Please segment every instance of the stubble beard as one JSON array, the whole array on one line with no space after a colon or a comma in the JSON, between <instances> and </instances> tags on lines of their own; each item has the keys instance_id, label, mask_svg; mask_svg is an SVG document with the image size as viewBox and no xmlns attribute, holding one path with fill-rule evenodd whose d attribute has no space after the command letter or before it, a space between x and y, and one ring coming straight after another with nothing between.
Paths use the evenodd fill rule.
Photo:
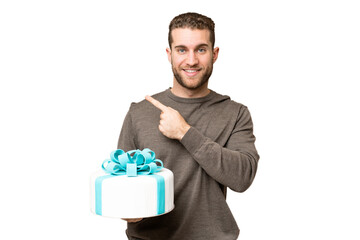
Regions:
<instances>
[{"instance_id":1,"label":"stubble beard","mask_svg":"<svg viewBox=\"0 0 360 240\"><path fill-rule=\"evenodd\" d=\"M179 73L177 69L175 68L173 64L172 65L172 70L175 78L178 83L183 87L190 90L193 90L201 88L203 85L207 83L212 73L213 67L213 65L209 66L206 70L201 78L201 79L195 86L191 86L187 85L182 77ZM181 69L180 71L182 71Z\"/></svg>"}]
</instances>

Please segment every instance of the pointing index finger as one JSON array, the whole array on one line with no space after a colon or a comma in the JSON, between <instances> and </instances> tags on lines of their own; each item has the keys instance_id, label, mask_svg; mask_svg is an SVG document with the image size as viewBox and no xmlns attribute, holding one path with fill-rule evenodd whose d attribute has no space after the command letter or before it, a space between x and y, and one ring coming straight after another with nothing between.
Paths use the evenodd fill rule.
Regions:
<instances>
[{"instance_id":1,"label":"pointing index finger","mask_svg":"<svg viewBox=\"0 0 360 240\"><path fill-rule=\"evenodd\" d=\"M153 98L150 96L146 96L145 99L155 106L157 108L163 112L167 109L167 107L157 100Z\"/></svg>"}]
</instances>

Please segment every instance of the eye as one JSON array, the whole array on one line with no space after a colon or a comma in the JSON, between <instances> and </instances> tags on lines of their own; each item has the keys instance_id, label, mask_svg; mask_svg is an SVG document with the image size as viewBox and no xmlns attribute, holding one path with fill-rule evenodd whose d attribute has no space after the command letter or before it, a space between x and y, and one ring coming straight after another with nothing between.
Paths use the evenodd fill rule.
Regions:
<instances>
[{"instance_id":1,"label":"eye","mask_svg":"<svg viewBox=\"0 0 360 240\"><path fill-rule=\"evenodd\" d=\"M202 48L198 49L199 54L200 53L202 53L206 52L206 49L205 48Z\"/></svg>"},{"instance_id":2,"label":"eye","mask_svg":"<svg viewBox=\"0 0 360 240\"><path fill-rule=\"evenodd\" d=\"M177 51L181 54L185 53L186 52L185 49L179 48Z\"/></svg>"}]
</instances>

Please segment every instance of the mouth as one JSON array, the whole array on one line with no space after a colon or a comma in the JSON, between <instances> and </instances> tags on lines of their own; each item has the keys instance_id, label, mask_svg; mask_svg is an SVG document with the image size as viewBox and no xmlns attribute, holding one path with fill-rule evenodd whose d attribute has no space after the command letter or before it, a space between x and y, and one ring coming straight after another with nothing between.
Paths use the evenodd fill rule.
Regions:
<instances>
[{"instance_id":1,"label":"mouth","mask_svg":"<svg viewBox=\"0 0 360 240\"><path fill-rule=\"evenodd\" d=\"M201 69L183 69L183 70L187 76L192 77L196 75L200 72Z\"/></svg>"}]
</instances>

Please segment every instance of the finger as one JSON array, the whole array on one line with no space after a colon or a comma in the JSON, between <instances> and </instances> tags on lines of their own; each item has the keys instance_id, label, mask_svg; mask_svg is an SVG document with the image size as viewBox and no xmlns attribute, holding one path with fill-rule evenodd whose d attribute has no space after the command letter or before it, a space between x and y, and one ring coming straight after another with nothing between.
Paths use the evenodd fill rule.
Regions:
<instances>
[{"instance_id":1,"label":"finger","mask_svg":"<svg viewBox=\"0 0 360 240\"><path fill-rule=\"evenodd\" d=\"M166 111L167 107L160 102L150 96L146 96L145 99L151 103L156 107L162 111L162 112Z\"/></svg>"},{"instance_id":2,"label":"finger","mask_svg":"<svg viewBox=\"0 0 360 240\"><path fill-rule=\"evenodd\" d=\"M131 223L134 223L142 220L144 218L123 218L121 219Z\"/></svg>"}]
</instances>

